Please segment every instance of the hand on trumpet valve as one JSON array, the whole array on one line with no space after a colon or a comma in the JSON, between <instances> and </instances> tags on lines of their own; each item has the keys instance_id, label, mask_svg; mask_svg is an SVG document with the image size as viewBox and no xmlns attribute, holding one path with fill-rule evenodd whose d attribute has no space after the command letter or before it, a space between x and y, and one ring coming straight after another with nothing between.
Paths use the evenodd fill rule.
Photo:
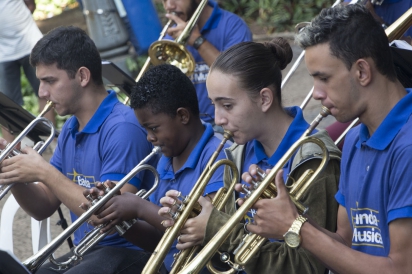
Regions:
<instances>
[{"instance_id":1,"label":"hand on trumpet valve","mask_svg":"<svg viewBox=\"0 0 412 274\"><path fill-rule=\"evenodd\" d=\"M182 228L180 234L176 248L182 250L189 248L193 246L202 244L203 241L207 223L213 209L213 206L210 199L204 197L200 197L198 201L202 209L201 210L200 214L195 217L188 219ZM176 210L181 207L182 203L181 199L185 199L186 197L181 195L180 191L173 190L169 190L165 195L165 197L161 198L160 203L164 206L159 210L158 214L167 219L162 221L162 225L167 228L174 225L174 220L173 216L176 214Z\"/></svg>"},{"instance_id":2,"label":"hand on trumpet valve","mask_svg":"<svg viewBox=\"0 0 412 274\"><path fill-rule=\"evenodd\" d=\"M247 198L252 194L253 190L257 189L258 188L260 183L266 176L270 171L270 169L266 170L266 173L256 165L251 165L249 168L249 172L246 172L242 174L242 180L246 182L248 184L238 184L235 186L235 190L240 193L242 193L246 196L244 197ZM241 205L243 202L243 198L238 199Z\"/></svg>"},{"instance_id":3,"label":"hand on trumpet valve","mask_svg":"<svg viewBox=\"0 0 412 274\"><path fill-rule=\"evenodd\" d=\"M174 225L174 221L178 216L178 212L179 212L184 209L184 204L182 200L184 201L185 197L181 195L181 192L176 190L170 190L166 192L165 196L160 199L160 203L164 206L159 209L158 213L157 214L167 219L162 221L162 225L167 228L172 226Z\"/></svg>"},{"instance_id":4,"label":"hand on trumpet valve","mask_svg":"<svg viewBox=\"0 0 412 274\"><path fill-rule=\"evenodd\" d=\"M277 197L270 199L259 199L251 208L255 210L254 221L255 222L247 224L246 229L252 233L268 238L277 239L283 239L283 236L291 226L293 222L299 215L295 205L289 197L289 193L285 185L283 178L283 169L276 174L275 182L277 189ZM242 176L244 180L246 179Z\"/></svg>"},{"instance_id":5,"label":"hand on trumpet valve","mask_svg":"<svg viewBox=\"0 0 412 274\"><path fill-rule=\"evenodd\" d=\"M95 213L97 219L92 219L92 225L97 226L102 224L106 224L106 226L100 230L103 233L112 229L115 225L119 224L124 221L128 221L134 219L139 218L139 209L144 211L144 206L140 202L145 201L141 198L132 193L128 192L125 192L120 195L114 196Z\"/></svg>"},{"instance_id":6,"label":"hand on trumpet valve","mask_svg":"<svg viewBox=\"0 0 412 274\"><path fill-rule=\"evenodd\" d=\"M4 138L0 138L0 149L2 150L6 148L8 144L8 143ZM19 145L20 147L20 144Z\"/></svg>"}]
</instances>

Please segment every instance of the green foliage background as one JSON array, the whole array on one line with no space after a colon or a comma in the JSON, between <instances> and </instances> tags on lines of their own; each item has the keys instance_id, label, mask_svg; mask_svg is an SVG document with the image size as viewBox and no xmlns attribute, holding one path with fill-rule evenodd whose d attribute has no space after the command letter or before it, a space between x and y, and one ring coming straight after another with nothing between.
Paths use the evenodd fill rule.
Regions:
<instances>
[{"instance_id":1,"label":"green foliage background","mask_svg":"<svg viewBox=\"0 0 412 274\"><path fill-rule=\"evenodd\" d=\"M323 8L330 7L336 1L330 0L223 0L219 2L223 8L231 11L243 17L247 23L255 22L263 27L269 33L285 31L293 31L295 25L301 22L309 21L317 15Z\"/></svg>"},{"instance_id":2,"label":"green foliage background","mask_svg":"<svg viewBox=\"0 0 412 274\"><path fill-rule=\"evenodd\" d=\"M35 0L36 5L36 9L33 14L33 16L35 20L39 20L51 17L57 15L61 13L66 9L69 9L77 6L78 5L76 1L77 0Z\"/></svg>"}]
</instances>

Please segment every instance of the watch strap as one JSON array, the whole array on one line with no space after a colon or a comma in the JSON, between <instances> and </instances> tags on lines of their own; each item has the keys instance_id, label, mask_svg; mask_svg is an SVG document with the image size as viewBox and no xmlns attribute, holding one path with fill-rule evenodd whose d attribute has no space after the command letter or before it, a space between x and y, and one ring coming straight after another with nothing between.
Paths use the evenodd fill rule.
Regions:
<instances>
[{"instance_id":1,"label":"watch strap","mask_svg":"<svg viewBox=\"0 0 412 274\"><path fill-rule=\"evenodd\" d=\"M298 234L300 233L300 230L302 226L307 220L307 218L306 218L301 215L299 215L294 221L288 231L290 231L294 232Z\"/></svg>"},{"instance_id":2,"label":"watch strap","mask_svg":"<svg viewBox=\"0 0 412 274\"><path fill-rule=\"evenodd\" d=\"M203 36L198 36L200 37L196 38L193 44L193 46L197 51L199 48L206 40Z\"/></svg>"}]
</instances>

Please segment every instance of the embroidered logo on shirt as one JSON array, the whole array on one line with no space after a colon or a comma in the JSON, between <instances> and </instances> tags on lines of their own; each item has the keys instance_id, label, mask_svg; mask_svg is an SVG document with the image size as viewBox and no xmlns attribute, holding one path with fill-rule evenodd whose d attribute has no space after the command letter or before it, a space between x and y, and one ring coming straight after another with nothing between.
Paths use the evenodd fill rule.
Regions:
<instances>
[{"instance_id":1,"label":"embroidered logo on shirt","mask_svg":"<svg viewBox=\"0 0 412 274\"><path fill-rule=\"evenodd\" d=\"M352 245L361 246L371 246L383 248L383 242L380 228L379 227L379 221L378 216L379 212L375 210L367 208L358 208L356 209L351 209L351 215L353 228L353 232Z\"/></svg>"},{"instance_id":2,"label":"embroidered logo on shirt","mask_svg":"<svg viewBox=\"0 0 412 274\"><path fill-rule=\"evenodd\" d=\"M202 62L200 63L196 63L194 72L191 76L190 78L194 84L196 84L205 83L209 72L209 67L206 63Z\"/></svg>"},{"instance_id":3,"label":"embroidered logo on shirt","mask_svg":"<svg viewBox=\"0 0 412 274\"><path fill-rule=\"evenodd\" d=\"M73 173L67 173L67 177L71 179L71 180L79 185L87 188L91 188L95 186L95 181L94 176L88 176L81 174L77 173L73 168Z\"/></svg>"}]
</instances>

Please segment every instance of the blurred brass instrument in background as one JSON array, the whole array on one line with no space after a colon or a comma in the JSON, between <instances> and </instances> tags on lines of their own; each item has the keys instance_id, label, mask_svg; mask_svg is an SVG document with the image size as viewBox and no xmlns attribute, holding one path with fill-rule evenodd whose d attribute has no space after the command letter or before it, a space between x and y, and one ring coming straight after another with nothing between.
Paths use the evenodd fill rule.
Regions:
<instances>
[{"instance_id":1,"label":"blurred brass instrument in background","mask_svg":"<svg viewBox=\"0 0 412 274\"><path fill-rule=\"evenodd\" d=\"M195 25L196 25L200 15L206 5L208 0L202 0L180 35L175 41L167 40L162 40L164 37L173 20L170 19L163 28L157 41L153 42L150 46L148 52L149 57L147 58L138 75L135 80L137 83L149 67L150 64L157 65L165 63L170 64L177 67L188 76L193 74L195 66L195 61L192 55L185 47L185 45ZM128 104L130 98L126 98L123 104Z\"/></svg>"}]
</instances>

